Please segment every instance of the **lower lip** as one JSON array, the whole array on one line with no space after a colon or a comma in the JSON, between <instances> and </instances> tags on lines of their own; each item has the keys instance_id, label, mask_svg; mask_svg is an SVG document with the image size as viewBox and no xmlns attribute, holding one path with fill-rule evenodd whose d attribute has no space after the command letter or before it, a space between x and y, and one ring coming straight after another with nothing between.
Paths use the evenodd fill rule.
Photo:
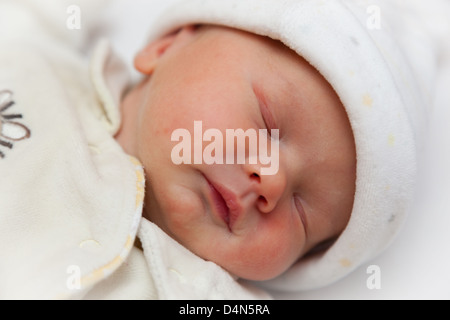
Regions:
<instances>
[{"instance_id":1,"label":"lower lip","mask_svg":"<svg viewBox=\"0 0 450 320\"><path fill-rule=\"evenodd\" d=\"M209 187L210 188L213 202L221 219L224 221L227 226L229 230L231 230L230 223L230 214L229 209L226 203L221 195L211 183L207 180Z\"/></svg>"}]
</instances>

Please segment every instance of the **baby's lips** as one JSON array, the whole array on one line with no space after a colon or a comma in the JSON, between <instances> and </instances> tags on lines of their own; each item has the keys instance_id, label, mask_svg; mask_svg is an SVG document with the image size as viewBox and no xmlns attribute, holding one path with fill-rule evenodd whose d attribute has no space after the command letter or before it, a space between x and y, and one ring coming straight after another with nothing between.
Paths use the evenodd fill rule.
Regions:
<instances>
[{"instance_id":1,"label":"baby's lips","mask_svg":"<svg viewBox=\"0 0 450 320\"><path fill-rule=\"evenodd\" d=\"M229 210L229 226L232 231L234 224L242 214L243 210L238 198L236 194L224 186L216 183L212 182L213 185L216 190L220 193L224 200Z\"/></svg>"}]
</instances>

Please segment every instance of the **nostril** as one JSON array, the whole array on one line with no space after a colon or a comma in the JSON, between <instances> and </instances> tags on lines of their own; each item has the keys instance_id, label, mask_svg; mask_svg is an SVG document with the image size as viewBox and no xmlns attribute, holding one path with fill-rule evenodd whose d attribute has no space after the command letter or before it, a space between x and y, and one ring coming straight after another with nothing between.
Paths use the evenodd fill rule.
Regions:
<instances>
[{"instance_id":1,"label":"nostril","mask_svg":"<svg viewBox=\"0 0 450 320\"><path fill-rule=\"evenodd\" d=\"M267 205L268 202L264 196L259 196L258 199L258 201L264 205Z\"/></svg>"},{"instance_id":2,"label":"nostril","mask_svg":"<svg viewBox=\"0 0 450 320\"><path fill-rule=\"evenodd\" d=\"M257 200L257 207L261 213L269 213L271 212L273 208L270 207L268 201L264 196L260 195Z\"/></svg>"},{"instance_id":3,"label":"nostril","mask_svg":"<svg viewBox=\"0 0 450 320\"><path fill-rule=\"evenodd\" d=\"M257 173L253 173L250 175L250 179L255 180L257 180L259 183L260 179L260 177Z\"/></svg>"}]
</instances>

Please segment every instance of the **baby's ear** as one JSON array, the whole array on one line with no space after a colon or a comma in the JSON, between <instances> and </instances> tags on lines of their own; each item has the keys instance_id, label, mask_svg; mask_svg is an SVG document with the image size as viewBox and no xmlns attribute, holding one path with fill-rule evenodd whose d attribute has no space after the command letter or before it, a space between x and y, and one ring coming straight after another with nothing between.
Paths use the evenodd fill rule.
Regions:
<instances>
[{"instance_id":1,"label":"baby's ear","mask_svg":"<svg viewBox=\"0 0 450 320\"><path fill-rule=\"evenodd\" d=\"M186 26L173 33L167 35L155 41L150 43L140 50L136 56L134 60L134 65L137 70L142 73L146 75L152 74L159 61L161 57L168 53L178 49L182 47L194 35L196 28L195 26Z\"/></svg>"}]
</instances>

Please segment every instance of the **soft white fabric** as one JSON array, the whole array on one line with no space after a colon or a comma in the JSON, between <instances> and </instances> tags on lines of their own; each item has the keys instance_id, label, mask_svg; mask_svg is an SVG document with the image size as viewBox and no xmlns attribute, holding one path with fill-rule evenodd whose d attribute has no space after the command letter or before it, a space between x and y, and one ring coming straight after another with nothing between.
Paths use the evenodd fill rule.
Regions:
<instances>
[{"instance_id":1,"label":"soft white fabric","mask_svg":"<svg viewBox=\"0 0 450 320\"><path fill-rule=\"evenodd\" d=\"M67 30L64 25L53 25L67 16L64 10L69 4L62 1L53 4L54 16L48 11L43 14L39 5L25 1L0 1L1 36L0 43L1 147L0 170L0 250L2 258L0 265L0 297L5 298L26 298L37 299L80 297L93 285L106 277L123 263L132 248L141 217L143 192L143 171L139 162L124 154L107 129L111 124L107 118L108 109L117 107L117 101L101 104L97 102L105 95L92 85L87 62L77 52L79 35L74 31L75 40L72 47L69 32L64 42L59 38L61 30ZM84 2L86 15L91 8L88 2ZM103 77L94 70L92 78Z\"/></svg>"},{"instance_id":2,"label":"soft white fabric","mask_svg":"<svg viewBox=\"0 0 450 320\"><path fill-rule=\"evenodd\" d=\"M240 298L244 299L271 298L262 291L250 289L236 281L224 270L192 254L172 240L157 227L141 217L145 183L144 171L139 161L125 154L113 137L120 125L119 102L129 79L123 64L113 53L108 41L100 41L96 46L89 62L80 52L89 29L89 17L96 17L97 1L59 1L11 1L1 0L0 5L0 283L0 299L111 299ZM83 17L80 31L66 29L67 6L77 4ZM138 232L144 251L134 245Z\"/></svg>"},{"instance_id":3,"label":"soft white fabric","mask_svg":"<svg viewBox=\"0 0 450 320\"><path fill-rule=\"evenodd\" d=\"M264 284L271 289L294 291L323 287L340 279L384 250L393 240L401 228L413 202L417 179L417 168L421 161L422 146L427 136L427 115L431 110L431 99L439 66L439 59L447 47L449 7L448 1L403 1L381 0L375 1L339 0L231 0L227 1L207 0L183 0L172 8L155 24L156 28L151 30L150 41L183 25L196 23L217 24L241 29L280 40L301 55L322 73L334 88L344 104L354 133L357 152L357 176L354 208L348 226L332 247L323 254L299 262L283 275ZM381 19L381 24L378 29L372 22L373 8L378 9ZM430 22L429 11L434 12L434 22Z\"/></svg>"},{"instance_id":4,"label":"soft white fabric","mask_svg":"<svg viewBox=\"0 0 450 320\"><path fill-rule=\"evenodd\" d=\"M264 291L252 285L241 282L236 279L213 262L204 261L171 238L153 223L143 219L140 228L138 236L141 241L145 256L150 270L151 270L157 293L160 299L224 299L243 300L256 299L260 300L273 299L270 295Z\"/></svg>"}]
</instances>

